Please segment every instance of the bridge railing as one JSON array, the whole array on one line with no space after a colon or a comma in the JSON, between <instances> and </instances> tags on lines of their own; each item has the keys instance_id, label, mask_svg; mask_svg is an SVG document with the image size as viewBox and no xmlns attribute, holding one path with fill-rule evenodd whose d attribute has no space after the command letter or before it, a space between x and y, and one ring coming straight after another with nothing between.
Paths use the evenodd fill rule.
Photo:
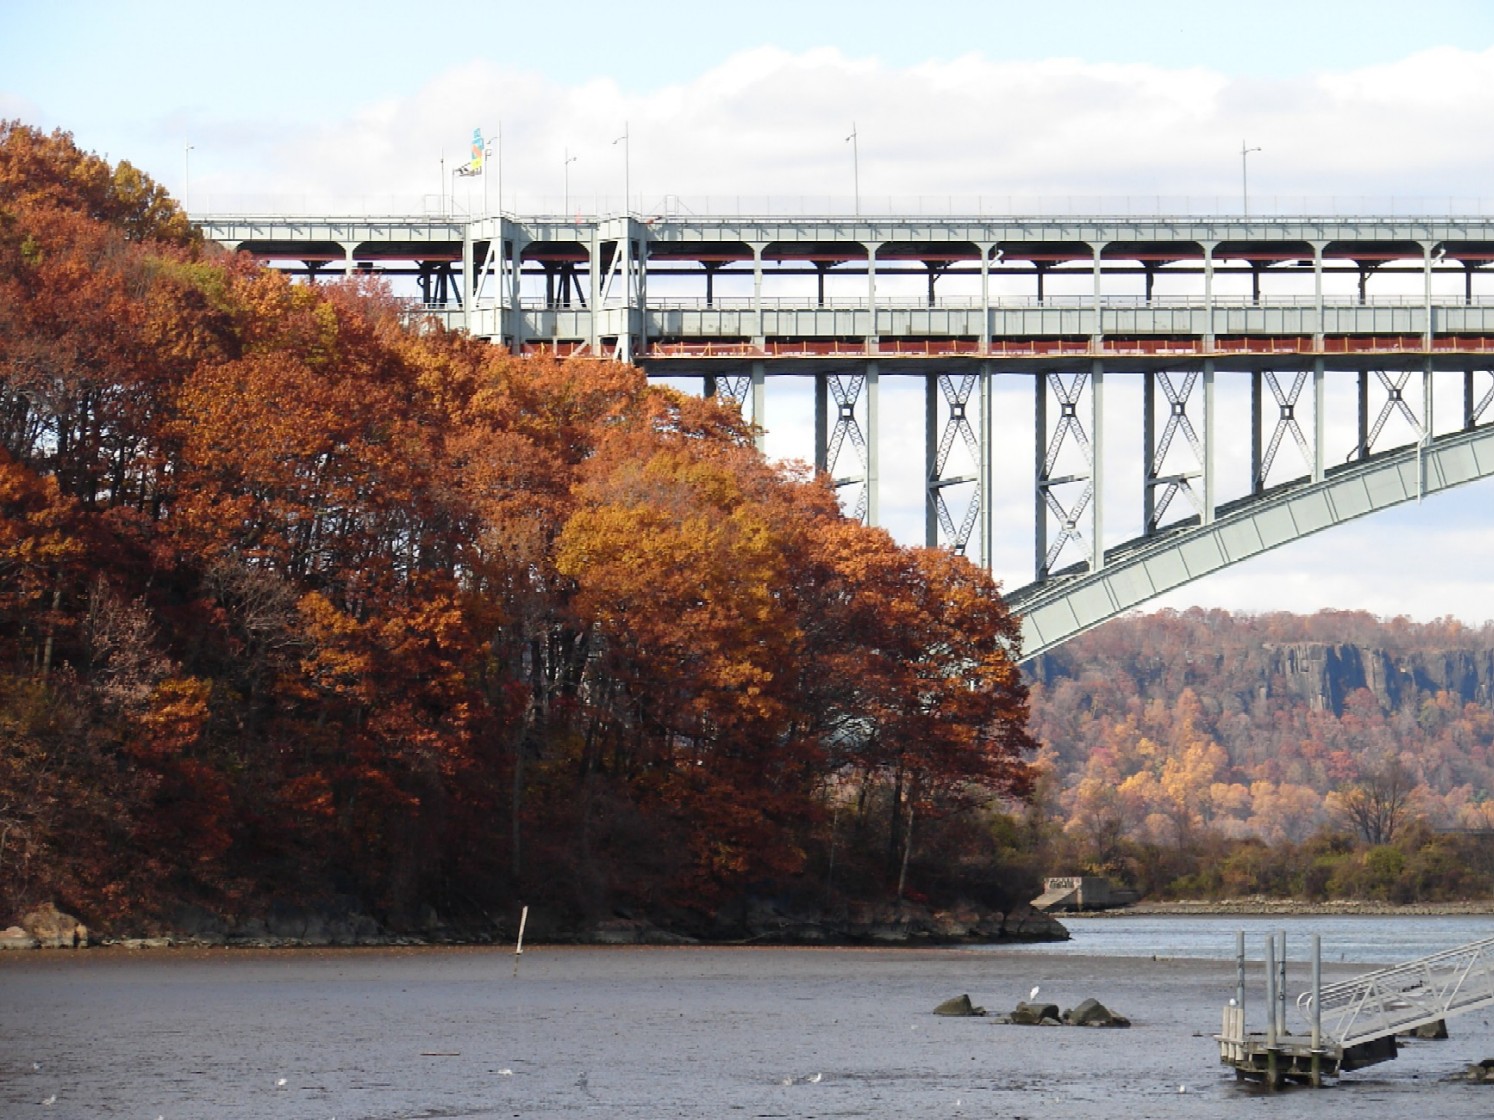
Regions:
<instances>
[{"instance_id":1,"label":"bridge railing","mask_svg":"<svg viewBox=\"0 0 1494 1120\"><path fill-rule=\"evenodd\" d=\"M1254 225L1268 225L1285 218L1401 217L1494 217L1494 196L1360 196L1250 195L1250 215L1241 215L1239 196L1096 195L1040 196L927 194L891 196L865 195L739 195L634 197L630 205L617 195L536 196L485 194L476 184L470 196L463 190L449 196L409 194L200 194L194 213L223 215L386 214L424 214L434 218L472 218L504 212L559 222L618 216L631 212L636 216L698 220L758 218L823 218L845 220L914 217L1139 219L1144 218L1225 218Z\"/></svg>"},{"instance_id":2,"label":"bridge railing","mask_svg":"<svg viewBox=\"0 0 1494 1120\"><path fill-rule=\"evenodd\" d=\"M877 294L876 307L889 310L950 309L954 310L1064 308L1086 310L1095 307L1094 296L1050 295L1040 301L1034 296L1000 294L983 301L979 295L937 296L934 301L905 293ZM1311 296L1215 296L1210 301L1199 295L1154 295L1149 301L1144 295L1102 295L1099 305L1105 309L1180 309L1200 310L1212 305L1217 309L1240 308L1315 308L1318 302ZM685 297L669 295L649 297L648 310L701 310L750 311L760 305L752 296ZM870 301L865 297L827 296L822 302L812 294L762 297L760 304L764 310L865 309ZM1365 298L1335 295L1322 298L1324 308L1381 307L1426 307L1425 297L1404 295L1375 295ZM1433 307L1461 306L1494 307L1494 295L1476 294L1470 301L1461 296L1434 296ZM541 297L525 296L520 303L525 310L580 310Z\"/></svg>"}]
</instances>

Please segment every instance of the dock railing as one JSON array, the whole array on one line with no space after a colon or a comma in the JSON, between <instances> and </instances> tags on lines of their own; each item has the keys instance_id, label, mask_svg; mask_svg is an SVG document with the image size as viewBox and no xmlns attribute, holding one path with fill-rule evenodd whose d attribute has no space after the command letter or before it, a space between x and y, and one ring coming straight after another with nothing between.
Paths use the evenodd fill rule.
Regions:
<instances>
[{"instance_id":1,"label":"dock railing","mask_svg":"<svg viewBox=\"0 0 1494 1120\"><path fill-rule=\"evenodd\" d=\"M1316 1010L1320 1013L1324 1034L1345 1049L1494 1004L1494 936L1402 964L1373 971L1343 982L1323 986ZM1299 995L1297 1006L1310 1020L1314 1015L1313 994L1310 990Z\"/></svg>"}]
</instances>

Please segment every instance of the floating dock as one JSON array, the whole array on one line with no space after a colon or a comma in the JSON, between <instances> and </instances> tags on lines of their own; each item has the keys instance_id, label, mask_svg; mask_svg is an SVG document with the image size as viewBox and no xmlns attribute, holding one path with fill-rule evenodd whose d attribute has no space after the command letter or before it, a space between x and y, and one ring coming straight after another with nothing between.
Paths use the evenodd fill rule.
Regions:
<instances>
[{"instance_id":1,"label":"floating dock","mask_svg":"<svg viewBox=\"0 0 1494 1120\"><path fill-rule=\"evenodd\" d=\"M1273 1089L1289 1081L1321 1086L1326 1079L1397 1057L1397 1035L1494 1004L1494 937L1477 941L1416 960L1367 973L1348 981L1329 985L1322 984L1320 937L1313 935L1311 987L1295 1001L1308 1030L1289 1030L1286 1011L1286 949L1284 932L1267 939L1265 956L1267 1021L1264 1031L1250 1032L1246 1022L1244 934L1237 935L1237 995L1222 1011L1221 1031L1217 1036L1221 1062L1234 1068L1238 1078L1262 1081Z\"/></svg>"}]
</instances>

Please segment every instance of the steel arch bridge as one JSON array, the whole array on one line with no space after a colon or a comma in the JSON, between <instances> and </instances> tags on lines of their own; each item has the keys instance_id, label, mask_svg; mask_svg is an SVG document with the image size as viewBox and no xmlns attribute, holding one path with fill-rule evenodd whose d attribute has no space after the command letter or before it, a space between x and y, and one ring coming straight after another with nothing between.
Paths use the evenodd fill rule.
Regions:
<instances>
[{"instance_id":1,"label":"steel arch bridge","mask_svg":"<svg viewBox=\"0 0 1494 1120\"><path fill-rule=\"evenodd\" d=\"M1482 217L940 217L627 215L374 217L198 216L205 237L303 277L379 273L410 289L410 310L523 354L588 354L637 363L651 376L700 379L705 391L734 399L761 429L768 426L766 386L781 378L813 381L814 464L832 476L854 515L879 523L883 482L899 471L916 473L923 494L925 543L971 553L991 567L996 545L1030 536L1033 579L1007 596L1022 621L1027 658L1181 584L1347 520L1494 474L1494 295L1486 276L1494 262L1494 220ZM892 378L922 383L922 462L885 453L881 387ZM1027 474L1021 517L997 516L996 483ZM1135 526L1133 538L1116 544L1116 525Z\"/></svg>"}]
</instances>

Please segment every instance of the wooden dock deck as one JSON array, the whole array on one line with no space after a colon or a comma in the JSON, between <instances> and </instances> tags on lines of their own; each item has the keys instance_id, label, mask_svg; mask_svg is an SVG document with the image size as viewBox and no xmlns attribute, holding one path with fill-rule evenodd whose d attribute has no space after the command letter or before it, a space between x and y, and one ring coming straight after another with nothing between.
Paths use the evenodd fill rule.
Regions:
<instances>
[{"instance_id":1,"label":"wooden dock deck","mask_svg":"<svg viewBox=\"0 0 1494 1120\"><path fill-rule=\"evenodd\" d=\"M1312 1035L1273 1032L1253 1033L1246 1031L1244 1007L1228 1006L1223 1009L1221 1031L1215 1037L1220 1049L1220 1061L1234 1068L1238 1079L1261 1081L1273 1089L1291 1081L1321 1087L1325 1078L1337 1078L1343 1073L1395 1058L1398 1053L1396 1039L1393 1035L1346 1047L1328 1039L1320 1039L1315 1046Z\"/></svg>"}]
</instances>

